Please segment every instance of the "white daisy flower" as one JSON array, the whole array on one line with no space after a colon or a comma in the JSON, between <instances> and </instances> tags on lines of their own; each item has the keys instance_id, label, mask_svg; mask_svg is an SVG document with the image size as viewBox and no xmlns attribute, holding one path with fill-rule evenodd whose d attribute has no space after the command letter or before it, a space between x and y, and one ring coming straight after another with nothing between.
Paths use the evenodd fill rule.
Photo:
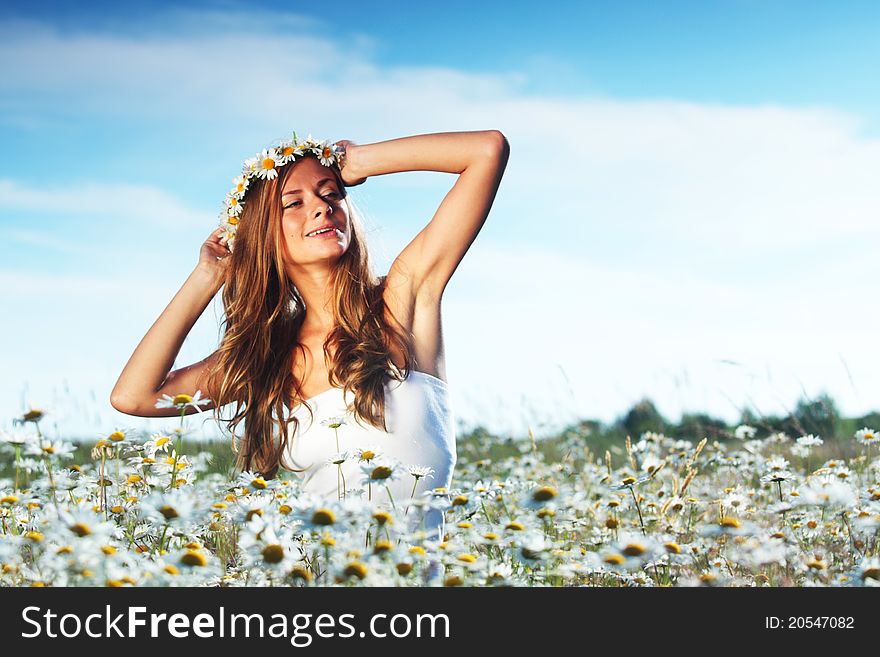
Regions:
<instances>
[{"instance_id":1,"label":"white daisy flower","mask_svg":"<svg viewBox=\"0 0 880 657\"><path fill-rule=\"evenodd\" d=\"M339 465L345 462L350 457L350 453L346 451L334 453L325 461L328 463L334 465Z\"/></svg>"},{"instance_id":2,"label":"white daisy flower","mask_svg":"<svg viewBox=\"0 0 880 657\"><path fill-rule=\"evenodd\" d=\"M346 424L344 416L333 416L325 419L321 421L321 425L334 429Z\"/></svg>"},{"instance_id":3,"label":"white daisy flower","mask_svg":"<svg viewBox=\"0 0 880 657\"><path fill-rule=\"evenodd\" d=\"M239 199L241 199L245 194L250 183L249 178L245 175L241 175L233 179L233 188L230 193L232 195Z\"/></svg>"},{"instance_id":4,"label":"white daisy flower","mask_svg":"<svg viewBox=\"0 0 880 657\"><path fill-rule=\"evenodd\" d=\"M201 390L198 390L193 396L183 393L178 394L172 397L170 395L164 394L162 399L158 400L156 404L156 408L176 408L182 411L189 405L197 411L200 411L200 405L207 405L212 401L206 398L201 398Z\"/></svg>"},{"instance_id":5,"label":"white daisy flower","mask_svg":"<svg viewBox=\"0 0 880 657\"><path fill-rule=\"evenodd\" d=\"M358 460L362 462L371 462L381 455L382 451L378 446L370 445L362 448L358 448L357 455Z\"/></svg>"},{"instance_id":6,"label":"white daisy flower","mask_svg":"<svg viewBox=\"0 0 880 657\"><path fill-rule=\"evenodd\" d=\"M817 436L810 434L797 438L797 444L802 446L809 447L818 446L823 444L823 440Z\"/></svg>"},{"instance_id":7,"label":"white daisy flower","mask_svg":"<svg viewBox=\"0 0 880 657\"><path fill-rule=\"evenodd\" d=\"M857 441L863 444L870 445L880 442L880 436L873 430L866 427L856 432L854 436Z\"/></svg>"},{"instance_id":8,"label":"white daisy flower","mask_svg":"<svg viewBox=\"0 0 880 657\"><path fill-rule=\"evenodd\" d=\"M396 467L397 464L389 460L379 461L381 462L372 461L361 466L362 480L363 484L385 484L397 479L402 474L400 468Z\"/></svg>"},{"instance_id":9,"label":"white daisy flower","mask_svg":"<svg viewBox=\"0 0 880 657\"><path fill-rule=\"evenodd\" d=\"M278 174L277 170L280 164L278 160L276 149L264 149L260 154L257 159L255 175L263 179L270 180L276 178Z\"/></svg>"},{"instance_id":10,"label":"white daisy flower","mask_svg":"<svg viewBox=\"0 0 880 657\"><path fill-rule=\"evenodd\" d=\"M417 479L417 480L424 477L429 477L433 478L434 470L433 468L422 466L417 465L413 465L408 468L409 474Z\"/></svg>"},{"instance_id":11,"label":"white daisy flower","mask_svg":"<svg viewBox=\"0 0 880 657\"><path fill-rule=\"evenodd\" d=\"M162 433L155 433L151 435L150 440L146 441L143 446L145 453L151 458L155 458L156 453L160 451L164 452L168 452L171 447L173 447L173 439L169 436Z\"/></svg>"},{"instance_id":12,"label":"white daisy flower","mask_svg":"<svg viewBox=\"0 0 880 657\"><path fill-rule=\"evenodd\" d=\"M245 160L242 171L242 176L246 178L250 178L251 176L255 175L258 169L259 161L259 155L249 158Z\"/></svg>"},{"instance_id":13,"label":"white daisy flower","mask_svg":"<svg viewBox=\"0 0 880 657\"><path fill-rule=\"evenodd\" d=\"M278 157L279 165L283 166L295 160L296 157L301 154L296 145L292 140L288 141L283 141L278 148Z\"/></svg>"},{"instance_id":14,"label":"white daisy flower","mask_svg":"<svg viewBox=\"0 0 880 657\"><path fill-rule=\"evenodd\" d=\"M36 456L45 456L64 458L70 458L73 454L76 448L73 444L60 440L53 441L49 440L45 440L38 442L30 443L25 454Z\"/></svg>"},{"instance_id":15,"label":"white daisy flower","mask_svg":"<svg viewBox=\"0 0 880 657\"><path fill-rule=\"evenodd\" d=\"M39 440L37 434L18 429L14 429L10 431L0 431L0 440L12 445L21 445Z\"/></svg>"},{"instance_id":16,"label":"white daisy flower","mask_svg":"<svg viewBox=\"0 0 880 657\"><path fill-rule=\"evenodd\" d=\"M236 217L240 215L242 210L243 205L238 197L237 197L231 193L228 193L225 202L225 213L227 217Z\"/></svg>"},{"instance_id":17,"label":"white daisy flower","mask_svg":"<svg viewBox=\"0 0 880 657\"><path fill-rule=\"evenodd\" d=\"M335 163L336 159L330 144L325 141L319 145L317 155L322 165L326 166L330 166Z\"/></svg>"},{"instance_id":18,"label":"white daisy flower","mask_svg":"<svg viewBox=\"0 0 880 657\"><path fill-rule=\"evenodd\" d=\"M744 424L739 426L735 429L734 436L738 439L750 439L754 437L757 431L756 428Z\"/></svg>"}]
</instances>

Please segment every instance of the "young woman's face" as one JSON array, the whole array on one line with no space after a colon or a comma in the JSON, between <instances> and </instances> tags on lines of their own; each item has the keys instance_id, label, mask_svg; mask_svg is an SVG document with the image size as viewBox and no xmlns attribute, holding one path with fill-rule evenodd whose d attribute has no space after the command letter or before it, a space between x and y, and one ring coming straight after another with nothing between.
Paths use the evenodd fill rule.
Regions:
<instances>
[{"instance_id":1,"label":"young woman's face","mask_svg":"<svg viewBox=\"0 0 880 657\"><path fill-rule=\"evenodd\" d=\"M284 239L285 257L288 261L303 264L337 258L345 252L349 245L351 237L351 228L342 190L333 171L312 157L306 157L290 165L294 167L287 177L282 188L282 228ZM326 227L330 228L316 235L314 232Z\"/></svg>"}]
</instances>

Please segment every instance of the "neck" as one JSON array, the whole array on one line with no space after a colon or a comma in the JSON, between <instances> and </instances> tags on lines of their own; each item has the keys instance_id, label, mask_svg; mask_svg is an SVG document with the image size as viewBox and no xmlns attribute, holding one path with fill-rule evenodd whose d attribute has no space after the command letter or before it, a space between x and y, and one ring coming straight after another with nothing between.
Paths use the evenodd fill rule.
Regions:
<instances>
[{"instance_id":1,"label":"neck","mask_svg":"<svg viewBox=\"0 0 880 657\"><path fill-rule=\"evenodd\" d=\"M331 272L329 268L318 265L293 265L288 268L288 275L298 290L306 306L306 316L301 329L311 332L329 332L334 325L333 309L334 305L333 292L331 286Z\"/></svg>"}]
</instances>

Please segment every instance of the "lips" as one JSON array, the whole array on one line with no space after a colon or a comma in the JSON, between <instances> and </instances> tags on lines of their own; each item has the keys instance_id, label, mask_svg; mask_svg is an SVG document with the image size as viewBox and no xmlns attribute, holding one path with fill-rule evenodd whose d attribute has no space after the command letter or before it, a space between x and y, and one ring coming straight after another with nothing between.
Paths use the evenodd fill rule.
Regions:
<instances>
[{"instance_id":1,"label":"lips","mask_svg":"<svg viewBox=\"0 0 880 657\"><path fill-rule=\"evenodd\" d=\"M328 223L324 225L317 228L306 234L306 237L315 237L317 232L326 229L331 229L331 230L321 235L316 235L319 237L323 235L330 235L335 233L336 226L332 223Z\"/></svg>"}]
</instances>

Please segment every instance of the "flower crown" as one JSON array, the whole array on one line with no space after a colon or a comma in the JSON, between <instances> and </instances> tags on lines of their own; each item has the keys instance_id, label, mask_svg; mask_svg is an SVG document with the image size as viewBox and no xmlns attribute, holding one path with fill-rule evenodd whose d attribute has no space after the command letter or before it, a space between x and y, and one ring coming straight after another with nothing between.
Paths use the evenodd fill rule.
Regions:
<instances>
[{"instance_id":1,"label":"flower crown","mask_svg":"<svg viewBox=\"0 0 880 657\"><path fill-rule=\"evenodd\" d=\"M220 215L220 227L225 228L228 247L232 250L246 194L252 180L256 178L271 180L277 177L279 168L293 162L296 158L311 154L315 155L324 167L339 166L339 156L344 150L326 140L319 141L312 138L311 133L304 141L298 142L295 131L291 140L283 140L276 146L267 148L245 161L241 175L233 179L233 188L226 196L224 208Z\"/></svg>"}]
</instances>

